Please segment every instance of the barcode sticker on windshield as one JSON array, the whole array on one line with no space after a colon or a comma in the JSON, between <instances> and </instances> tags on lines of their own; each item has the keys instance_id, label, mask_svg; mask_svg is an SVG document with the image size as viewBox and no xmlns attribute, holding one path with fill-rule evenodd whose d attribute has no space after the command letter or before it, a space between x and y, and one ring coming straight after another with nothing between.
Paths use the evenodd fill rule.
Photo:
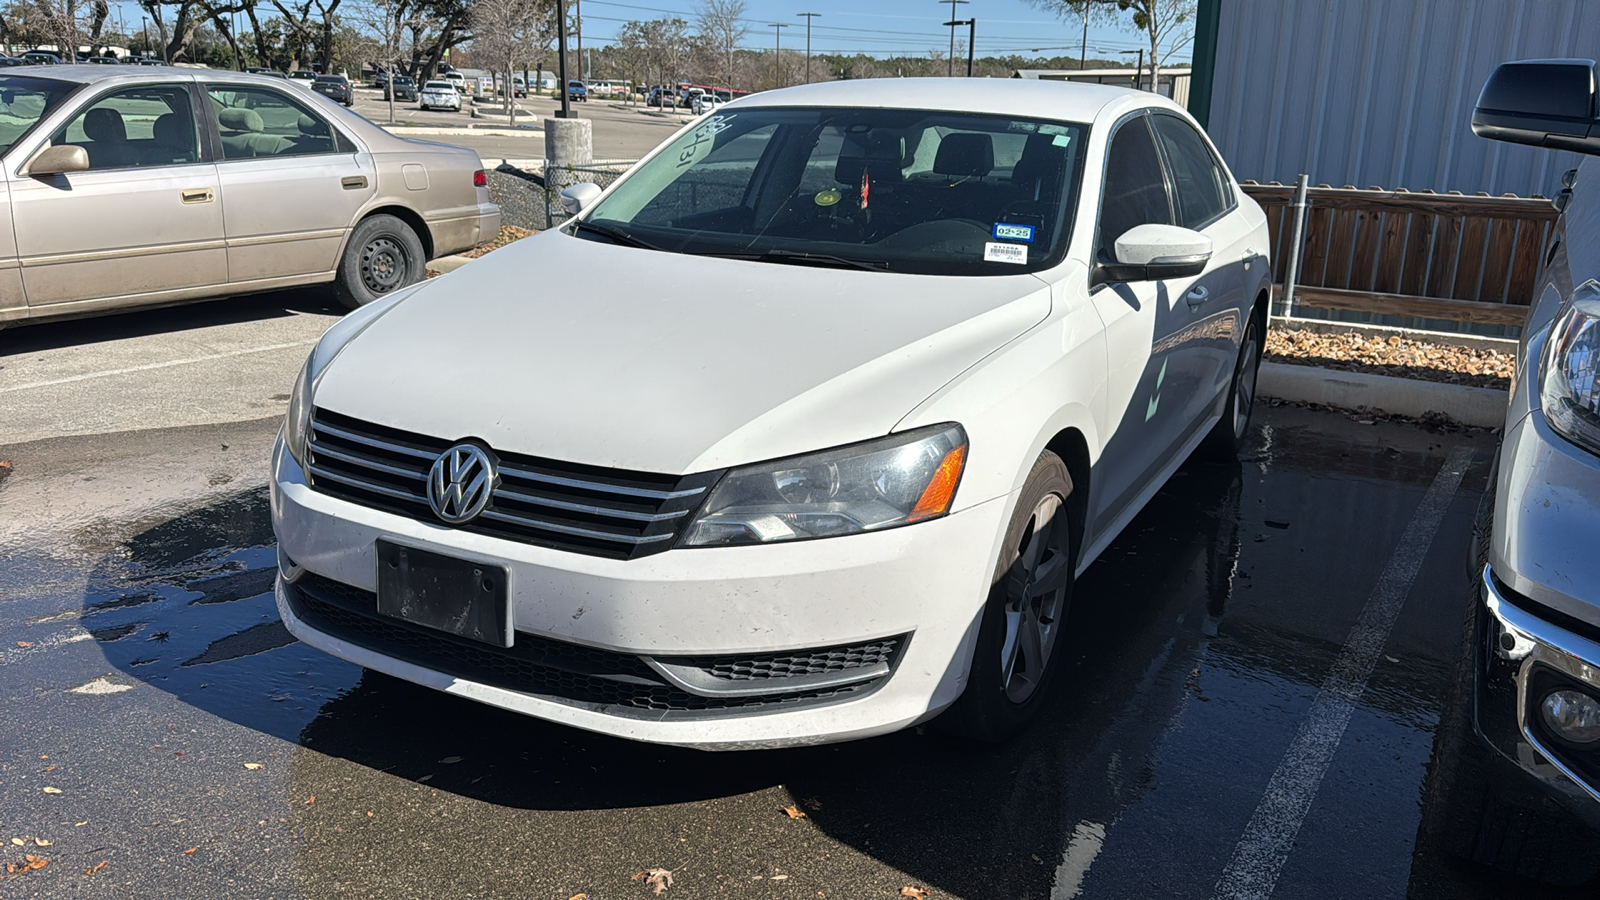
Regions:
<instances>
[{"instance_id":1,"label":"barcode sticker on windshield","mask_svg":"<svg viewBox=\"0 0 1600 900\"><path fill-rule=\"evenodd\" d=\"M1027 249L1026 245L991 242L985 243L984 257L985 261L999 262L1017 264L1027 264Z\"/></svg>"}]
</instances>

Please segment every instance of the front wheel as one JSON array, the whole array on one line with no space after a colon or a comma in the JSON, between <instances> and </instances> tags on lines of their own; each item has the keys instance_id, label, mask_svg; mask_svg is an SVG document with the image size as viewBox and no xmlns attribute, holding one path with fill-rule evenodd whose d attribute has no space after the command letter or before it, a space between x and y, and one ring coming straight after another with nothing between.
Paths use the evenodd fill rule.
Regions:
<instances>
[{"instance_id":1,"label":"front wheel","mask_svg":"<svg viewBox=\"0 0 1600 900\"><path fill-rule=\"evenodd\" d=\"M977 642L963 694L940 720L942 726L962 736L989 742L1002 742L1016 733L1039 711L1058 666L1057 648L1071 598L1080 525L1072 514L1073 485L1065 464L1056 454L1046 451L1035 464L1024 485L1005 536L1002 553L982 615Z\"/></svg>"},{"instance_id":2,"label":"front wheel","mask_svg":"<svg viewBox=\"0 0 1600 900\"><path fill-rule=\"evenodd\" d=\"M340 262L335 283L335 293L340 302L351 310L371 302L383 295L422 280L426 274L426 255L420 240L408 224L393 216L380 214L372 216L359 223L352 233Z\"/></svg>"},{"instance_id":3,"label":"front wheel","mask_svg":"<svg viewBox=\"0 0 1600 900\"><path fill-rule=\"evenodd\" d=\"M1236 459L1247 434L1256 393L1258 373L1262 358L1264 337L1261 333L1257 317L1252 309L1246 321L1245 330L1222 416L1201 445L1202 455L1215 460Z\"/></svg>"}]
</instances>

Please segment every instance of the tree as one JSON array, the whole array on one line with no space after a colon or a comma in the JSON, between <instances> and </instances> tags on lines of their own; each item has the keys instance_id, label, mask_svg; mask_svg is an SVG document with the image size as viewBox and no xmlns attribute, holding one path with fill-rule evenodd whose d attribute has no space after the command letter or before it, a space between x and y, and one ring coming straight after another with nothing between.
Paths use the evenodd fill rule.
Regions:
<instances>
[{"instance_id":1,"label":"tree","mask_svg":"<svg viewBox=\"0 0 1600 900\"><path fill-rule=\"evenodd\" d=\"M696 13L699 35L704 42L717 53L720 66L720 81L723 87L731 89L735 86L735 49L748 33L748 28L742 19L747 9L745 0L703 0Z\"/></svg>"},{"instance_id":2,"label":"tree","mask_svg":"<svg viewBox=\"0 0 1600 900\"><path fill-rule=\"evenodd\" d=\"M634 73L640 84L646 79L653 78L666 85L678 75L685 48L689 42L687 35L688 23L682 18L666 17L644 22L632 21L624 24L618 33L618 42L624 53L624 57L638 70ZM645 78L637 78L640 71Z\"/></svg>"},{"instance_id":3,"label":"tree","mask_svg":"<svg viewBox=\"0 0 1600 900\"><path fill-rule=\"evenodd\" d=\"M1175 53L1193 41L1197 0L1115 0L1119 10L1131 12L1133 25L1146 34L1150 42L1149 56L1152 73L1151 90L1159 91L1159 67Z\"/></svg>"},{"instance_id":4,"label":"tree","mask_svg":"<svg viewBox=\"0 0 1600 900\"><path fill-rule=\"evenodd\" d=\"M532 56L548 46L555 29L555 5L549 0L475 0L471 21L474 36L473 45L474 56L496 73L503 74L509 123L515 124L515 93L512 88L514 71L525 66Z\"/></svg>"}]
</instances>

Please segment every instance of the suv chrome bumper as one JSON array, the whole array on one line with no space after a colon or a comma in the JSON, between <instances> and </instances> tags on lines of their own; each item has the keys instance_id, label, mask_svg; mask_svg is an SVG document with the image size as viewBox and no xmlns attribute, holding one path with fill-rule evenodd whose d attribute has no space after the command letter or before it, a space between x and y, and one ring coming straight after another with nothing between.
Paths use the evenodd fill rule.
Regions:
<instances>
[{"instance_id":1,"label":"suv chrome bumper","mask_svg":"<svg viewBox=\"0 0 1600 900\"><path fill-rule=\"evenodd\" d=\"M1591 826L1600 829L1600 750L1581 751L1568 748L1550 737L1538 716L1538 705L1548 691L1556 687L1580 689L1600 698L1600 642L1568 630L1533 612L1536 605L1511 593L1486 565L1480 579L1482 602L1489 615L1481 619L1476 641L1476 681L1474 719L1482 740L1539 782L1544 789Z\"/></svg>"}]
</instances>

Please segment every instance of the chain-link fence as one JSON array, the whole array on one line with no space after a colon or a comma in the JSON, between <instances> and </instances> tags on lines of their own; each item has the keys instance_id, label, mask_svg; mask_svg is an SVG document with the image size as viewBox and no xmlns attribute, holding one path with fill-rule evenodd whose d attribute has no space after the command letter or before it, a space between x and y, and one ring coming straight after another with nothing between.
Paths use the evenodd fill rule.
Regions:
<instances>
[{"instance_id":1,"label":"chain-link fence","mask_svg":"<svg viewBox=\"0 0 1600 900\"><path fill-rule=\"evenodd\" d=\"M546 159L543 170L546 227L554 227L570 217L561 204L559 194L562 189L574 184L589 182L596 184L603 188L607 187L638 161L613 159L609 160L593 160L584 164L569 164L555 165Z\"/></svg>"}]
</instances>

